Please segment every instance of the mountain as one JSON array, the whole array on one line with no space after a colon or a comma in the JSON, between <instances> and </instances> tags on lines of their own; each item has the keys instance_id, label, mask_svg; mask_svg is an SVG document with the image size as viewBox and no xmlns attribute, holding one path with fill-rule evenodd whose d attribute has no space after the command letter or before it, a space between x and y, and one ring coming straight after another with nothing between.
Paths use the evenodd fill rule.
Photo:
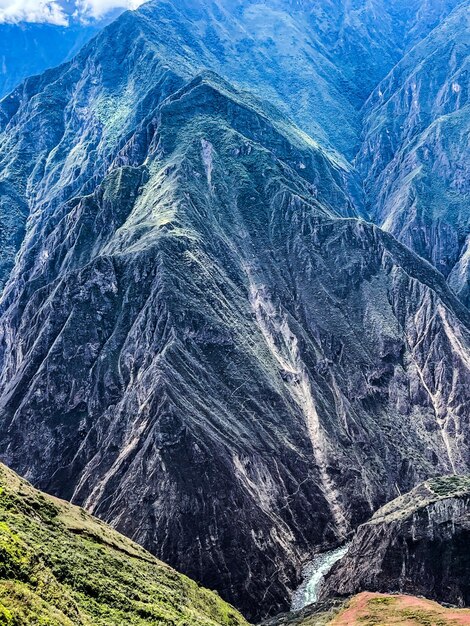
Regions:
<instances>
[{"instance_id":1,"label":"mountain","mask_svg":"<svg viewBox=\"0 0 470 626\"><path fill-rule=\"evenodd\" d=\"M470 477L451 476L431 480L417 487L409 493L387 504L374 515L370 521L359 527L346 556L336 565L321 589L321 597L344 595L348 596L363 590L374 591L390 591L411 593L460 606L468 606L470 602L470 562L469 545L470 531L469 518L470 496Z\"/></svg>"},{"instance_id":2,"label":"mountain","mask_svg":"<svg viewBox=\"0 0 470 626\"><path fill-rule=\"evenodd\" d=\"M98 26L84 26L76 25L68 27L45 24L37 24L22 23L18 24L0 24L0 99L6 96L26 78L32 75L41 73L46 69L60 64L74 56L80 49L97 32Z\"/></svg>"},{"instance_id":3,"label":"mountain","mask_svg":"<svg viewBox=\"0 0 470 626\"><path fill-rule=\"evenodd\" d=\"M470 190L468 175L470 164L470 108L468 75L470 67L470 15L467 3L463 3L427 37L412 49L374 90L364 108L364 138L355 164L364 179L369 212L375 222L432 263L446 276L451 275L450 283L468 305L467 240L470 230L469 212Z\"/></svg>"},{"instance_id":4,"label":"mountain","mask_svg":"<svg viewBox=\"0 0 470 626\"><path fill-rule=\"evenodd\" d=\"M248 626L242 616L213 593L202 588L156 559L140 547L89 515L84 510L35 490L26 482L4 466L0 466L0 621L7 626L31 626L39 624L46 626L102 626L166 624L170 626L186 623L196 626Z\"/></svg>"},{"instance_id":5,"label":"mountain","mask_svg":"<svg viewBox=\"0 0 470 626\"><path fill-rule=\"evenodd\" d=\"M145 19L148 36L162 57L169 57L192 74L210 69L235 85L271 102L318 142L351 158L359 146L361 125L360 108L378 82L399 60L405 52L424 37L459 4L461 0L440 0L436 2L385 0L346 2L341 0L313 3L302 0L272 0L266 1L238 0L160 0L143 6L139 13Z\"/></svg>"},{"instance_id":6,"label":"mountain","mask_svg":"<svg viewBox=\"0 0 470 626\"><path fill-rule=\"evenodd\" d=\"M117 18L68 63L24 82L0 106L0 223L2 296L0 302L0 452L2 459L39 487L80 504L182 572L217 591L254 621L288 608L305 560L317 549L335 548L382 504L432 476L468 472L470 313L440 270L382 225L362 168L351 161L361 142L362 105L369 111L368 90L430 38L454 18L454 2L334 2L324 5L324 19L310 3L273 0L261 3L223 0L205 3L158 0Z\"/></svg>"}]
</instances>

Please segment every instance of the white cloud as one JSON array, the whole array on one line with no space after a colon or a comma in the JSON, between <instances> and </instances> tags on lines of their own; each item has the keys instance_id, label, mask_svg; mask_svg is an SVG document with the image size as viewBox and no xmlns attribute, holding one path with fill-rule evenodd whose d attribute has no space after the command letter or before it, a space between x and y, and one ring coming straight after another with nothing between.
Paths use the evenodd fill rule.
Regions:
<instances>
[{"instance_id":1,"label":"white cloud","mask_svg":"<svg viewBox=\"0 0 470 626\"><path fill-rule=\"evenodd\" d=\"M135 9L147 0L76 0L72 2L68 0L0 0L0 23L15 23L20 22L49 23L59 25L67 25L69 21L69 16L72 12L76 18L86 21L102 17L114 9ZM68 10L63 10L66 5Z\"/></svg>"},{"instance_id":2,"label":"white cloud","mask_svg":"<svg viewBox=\"0 0 470 626\"><path fill-rule=\"evenodd\" d=\"M15 23L21 21L41 23L45 22L60 25L67 25L68 22L67 17L59 4L54 0L0 0L0 23Z\"/></svg>"},{"instance_id":3,"label":"white cloud","mask_svg":"<svg viewBox=\"0 0 470 626\"><path fill-rule=\"evenodd\" d=\"M136 9L147 0L77 0L76 4L78 15L85 18L99 18L114 9L120 8L123 9Z\"/></svg>"}]
</instances>

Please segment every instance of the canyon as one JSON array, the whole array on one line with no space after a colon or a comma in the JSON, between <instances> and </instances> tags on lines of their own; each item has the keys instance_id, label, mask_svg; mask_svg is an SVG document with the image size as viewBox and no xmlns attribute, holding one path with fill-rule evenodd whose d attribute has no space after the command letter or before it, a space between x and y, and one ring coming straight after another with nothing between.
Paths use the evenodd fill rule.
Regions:
<instances>
[{"instance_id":1,"label":"canyon","mask_svg":"<svg viewBox=\"0 0 470 626\"><path fill-rule=\"evenodd\" d=\"M301 0L179 0L154 0L112 22L66 63L25 81L0 102L0 458L39 488L84 507L176 569L215 590L253 622L286 610L313 553L336 549L381 506L433 476L469 473L470 313L468 309L469 166L468 41L469 3L450 0L326 1L315 7Z\"/></svg>"}]
</instances>

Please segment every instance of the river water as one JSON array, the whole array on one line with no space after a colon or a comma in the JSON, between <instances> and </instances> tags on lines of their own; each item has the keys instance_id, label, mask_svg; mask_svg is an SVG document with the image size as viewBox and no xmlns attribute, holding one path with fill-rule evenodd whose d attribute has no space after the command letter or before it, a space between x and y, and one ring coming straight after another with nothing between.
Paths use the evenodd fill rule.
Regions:
<instances>
[{"instance_id":1,"label":"river water","mask_svg":"<svg viewBox=\"0 0 470 626\"><path fill-rule=\"evenodd\" d=\"M303 572L304 580L300 587L295 591L292 599L291 610L299 610L310 604L315 603L318 599L319 591L324 578L332 568L346 553L350 545L348 544L335 550L318 554L314 558L311 562L306 565Z\"/></svg>"}]
</instances>

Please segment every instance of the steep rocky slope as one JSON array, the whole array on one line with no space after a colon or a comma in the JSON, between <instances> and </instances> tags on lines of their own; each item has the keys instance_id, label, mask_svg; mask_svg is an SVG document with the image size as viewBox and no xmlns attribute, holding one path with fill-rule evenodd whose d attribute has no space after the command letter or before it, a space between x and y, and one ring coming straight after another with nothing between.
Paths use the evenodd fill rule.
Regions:
<instances>
[{"instance_id":1,"label":"steep rocky slope","mask_svg":"<svg viewBox=\"0 0 470 626\"><path fill-rule=\"evenodd\" d=\"M248 89L259 97L273 103L318 142L349 157L353 156L358 146L361 126L360 108L375 86L401 58L405 52L429 33L461 1L384 0L349 2L338 0L316 3L298 0L189 0L159 0L141 8L141 14L146 18L152 41L161 55L171 54L181 65L197 71L211 69L237 86Z\"/></svg>"},{"instance_id":2,"label":"steep rocky slope","mask_svg":"<svg viewBox=\"0 0 470 626\"><path fill-rule=\"evenodd\" d=\"M178 626L183 623L198 626L248 626L242 616L213 593L200 587L156 559L140 547L80 509L35 490L25 481L1 464L0 470L0 622L5 626L107 626L164 624Z\"/></svg>"},{"instance_id":3,"label":"steep rocky slope","mask_svg":"<svg viewBox=\"0 0 470 626\"><path fill-rule=\"evenodd\" d=\"M464 1L444 22L407 54L373 92L365 107L364 137L357 161L358 170L364 178L369 211L374 221L432 263L446 276L452 273L450 280L452 286L468 304L468 237L470 230L470 189L468 172L470 168L470 111L469 88L470 53L470 4Z\"/></svg>"},{"instance_id":4,"label":"steep rocky slope","mask_svg":"<svg viewBox=\"0 0 470 626\"><path fill-rule=\"evenodd\" d=\"M460 606L469 606L470 599L470 477L450 476L430 480L380 509L369 522L359 528L345 557L335 566L322 587L321 597L344 595L348 596L363 590L407 592Z\"/></svg>"},{"instance_id":5,"label":"steep rocky slope","mask_svg":"<svg viewBox=\"0 0 470 626\"><path fill-rule=\"evenodd\" d=\"M431 475L468 470L470 314L431 265L364 218L363 195L357 176L345 158L314 140L279 111L223 80L236 79L234 63L201 63L224 74L200 71L195 50L209 60L199 37L189 38L187 54L167 21L176 7L163 0L122 16L95 39L72 62L29 80L0 104L0 173L3 294L0 303L0 405L2 458L41 487L84 505L175 567L222 594L255 619L287 608L304 562L315 546L332 547L385 501ZM181 3L180 14L185 18L198 4ZM294 93L285 99L293 116Z\"/></svg>"}]
</instances>

